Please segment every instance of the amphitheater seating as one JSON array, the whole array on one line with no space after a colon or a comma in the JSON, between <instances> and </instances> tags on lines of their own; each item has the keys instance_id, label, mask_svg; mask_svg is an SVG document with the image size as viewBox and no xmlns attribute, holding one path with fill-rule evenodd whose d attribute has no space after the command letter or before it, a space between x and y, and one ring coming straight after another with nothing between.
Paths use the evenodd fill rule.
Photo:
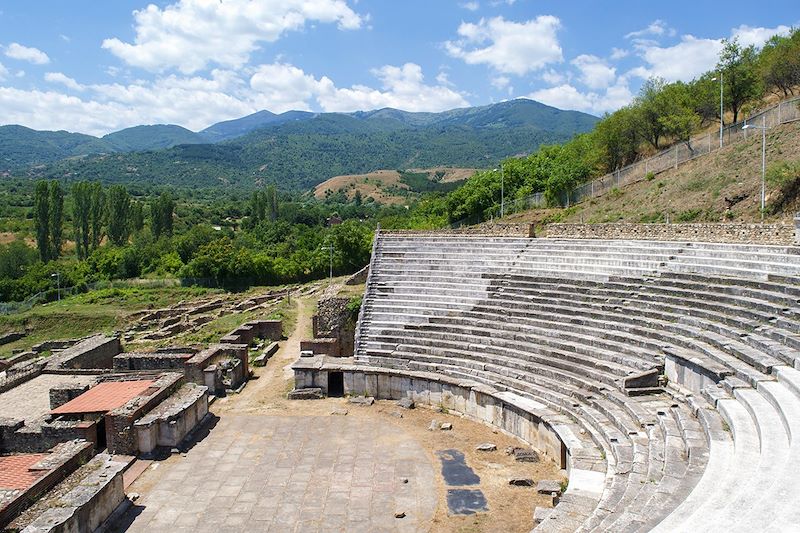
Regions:
<instances>
[{"instance_id":1,"label":"amphitheater seating","mask_svg":"<svg viewBox=\"0 0 800 533\"><path fill-rule=\"evenodd\" d=\"M579 422L606 464L606 485L600 499L590 504L568 491L548 519L538 525L537 531L685 531L784 530L800 521L800 475L796 474L800 450L800 253L792 247L635 241L529 239L473 236L423 236L382 234L376 242L355 354L356 364L410 371L421 371L474 381L526 398Z\"/></svg>"}]
</instances>

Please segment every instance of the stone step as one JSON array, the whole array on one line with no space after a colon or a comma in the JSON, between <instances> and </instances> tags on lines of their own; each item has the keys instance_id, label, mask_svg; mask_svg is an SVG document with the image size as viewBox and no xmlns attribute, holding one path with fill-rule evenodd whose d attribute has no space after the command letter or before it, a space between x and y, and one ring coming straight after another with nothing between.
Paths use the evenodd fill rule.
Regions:
<instances>
[{"instance_id":1,"label":"stone step","mask_svg":"<svg viewBox=\"0 0 800 533\"><path fill-rule=\"evenodd\" d=\"M726 466L727 472L720 476L700 501L687 513L674 531L690 526L693 531L723 530L718 528L718 521L731 511L727 506L732 500L752 494L752 481L758 478L761 456L757 429L746 409L736 399L728 398L717 401L716 406L732 433L734 441L732 459ZM712 460L715 451L712 446ZM701 487L699 483L695 492ZM657 531L663 531L660 526ZM741 481L748 480L746 484Z\"/></svg>"}]
</instances>

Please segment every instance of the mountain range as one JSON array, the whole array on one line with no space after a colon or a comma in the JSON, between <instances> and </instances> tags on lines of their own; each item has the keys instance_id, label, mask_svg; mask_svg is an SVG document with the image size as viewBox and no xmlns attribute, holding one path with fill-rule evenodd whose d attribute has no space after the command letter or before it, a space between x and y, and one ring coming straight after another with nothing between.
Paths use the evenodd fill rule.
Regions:
<instances>
[{"instance_id":1,"label":"mountain range","mask_svg":"<svg viewBox=\"0 0 800 533\"><path fill-rule=\"evenodd\" d=\"M437 113L409 112L391 108L350 113L319 113L292 111L279 114L263 111L238 119L217 123L197 133L175 125L153 125L132 127L100 137L62 131L38 131L16 125L0 126L0 171L9 170L16 176L70 180L98 179L104 182L135 183L184 187L208 187L221 186L253 187L269 181L291 189L307 189L335 175L399 168L446 166L485 168L507 157L531 152L542 144L562 142L579 133L591 130L598 119L585 113L560 110L528 99L517 99L485 106L458 109Z\"/></svg>"}]
</instances>

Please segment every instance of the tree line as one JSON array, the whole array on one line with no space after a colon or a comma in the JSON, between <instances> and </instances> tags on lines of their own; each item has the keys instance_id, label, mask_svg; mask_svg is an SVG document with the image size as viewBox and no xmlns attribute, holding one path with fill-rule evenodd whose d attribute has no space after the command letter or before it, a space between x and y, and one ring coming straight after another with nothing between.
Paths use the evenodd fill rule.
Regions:
<instances>
[{"instance_id":1,"label":"tree line","mask_svg":"<svg viewBox=\"0 0 800 533\"><path fill-rule=\"evenodd\" d=\"M104 238L114 245L121 246L128 242L131 234L142 230L145 224L144 203L133 199L124 185L115 185L105 188L98 182L82 181L71 185L70 192L72 209L71 214L74 244L78 259L85 259L100 245ZM34 193L34 220L37 247L40 259L44 262L57 259L61 256L64 243L64 190L57 180L37 182ZM175 203L169 193L163 193L149 203L150 227L155 238L172 234Z\"/></svg>"},{"instance_id":2,"label":"tree line","mask_svg":"<svg viewBox=\"0 0 800 533\"><path fill-rule=\"evenodd\" d=\"M603 117L591 132L576 136L565 144L543 146L527 157L508 159L502 162L502 177L500 169L478 173L463 186L440 201L427 206L431 213L445 216L451 222L467 218L484 219L497 215L501 194L501 179L504 184L506 201L543 191L549 205L561 205L566 192L585 182L615 171L676 143L685 143L691 151L691 136L715 123L725 123L725 115L720 116L720 82L723 90L722 112L730 114L732 122L738 122L744 114L764 104L764 98L771 94L786 97L796 94L800 85L800 29L794 29L787 36L773 35L760 50L753 46L743 46L735 39L724 41L715 69L707 72L692 81L668 83L660 78L651 78L644 83L632 103Z\"/></svg>"}]
</instances>

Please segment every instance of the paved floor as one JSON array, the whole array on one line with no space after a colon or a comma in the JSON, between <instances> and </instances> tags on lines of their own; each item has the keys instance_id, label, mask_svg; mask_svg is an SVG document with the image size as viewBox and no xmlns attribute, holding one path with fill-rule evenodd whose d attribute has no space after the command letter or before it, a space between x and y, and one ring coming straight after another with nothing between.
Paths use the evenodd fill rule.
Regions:
<instances>
[{"instance_id":1,"label":"paved floor","mask_svg":"<svg viewBox=\"0 0 800 533\"><path fill-rule=\"evenodd\" d=\"M15 418L30 421L34 420L49 413L50 409L49 392L51 388L61 385L73 385L77 386L89 384L95 380L97 376L67 375L51 375L47 374L38 376L29 381L1 394L0 395L0 417Z\"/></svg>"},{"instance_id":2,"label":"paved floor","mask_svg":"<svg viewBox=\"0 0 800 533\"><path fill-rule=\"evenodd\" d=\"M129 490L142 486L142 495L123 521L119 531L180 533L185 532L264 531L313 533L322 531L375 532L428 530L437 505L436 477L431 460L420 446L400 429L384 424L377 428L374 421L352 417L332 416L283 417L225 415L208 436L189 451L186 457L176 457L145 473ZM394 518L397 512L405 513L405 518Z\"/></svg>"}]
</instances>

